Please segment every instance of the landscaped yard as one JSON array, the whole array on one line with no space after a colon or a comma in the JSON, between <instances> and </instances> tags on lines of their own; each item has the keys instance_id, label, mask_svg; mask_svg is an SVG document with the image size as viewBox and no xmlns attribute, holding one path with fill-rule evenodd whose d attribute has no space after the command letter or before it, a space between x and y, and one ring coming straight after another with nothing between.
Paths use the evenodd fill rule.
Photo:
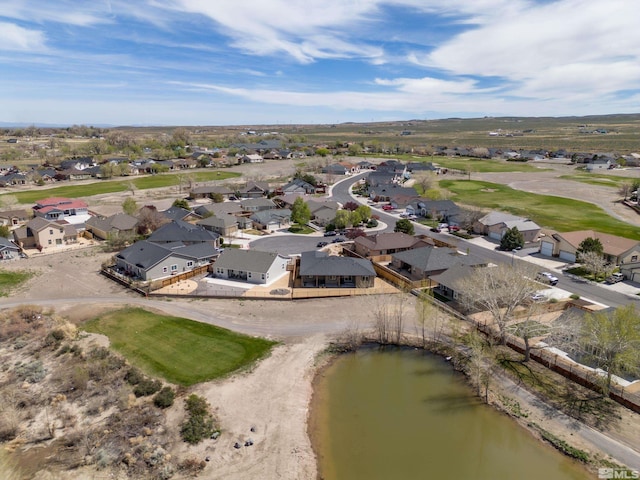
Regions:
<instances>
[{"instance_id":1,"label":"landscaped yard","mask_svg":"<svg viewBox=\"0 0 640 480\"><path fill-rule=\"evenodd\" d=\"M126 357L128 361L149 375L163 378L172 383L187 386L225 376L229 373L249 365L267 354L275 343L264 339L246 336L207 324L176 317L158 315L139 308L127 308L112 312L87 322L82 328L89 332L101 333L109 337L112 347Z\"/></svg>"},{"instance_id":2,"label":"landscaped yard","mask_svg":"<svg viewBox=\"0 0 640 480\"><path fill-rule=\"evenodd\" d=\"M32 273L24 271L6 271L0 270L0 296L7 296L10 292L10 291L26 281L32 276Z\"/></svg>"},{"instance_id":3,"label":"landscaped yard","mask_svg":"<svg viewBox=\"0 0 640 480\"><path fill-rule=\"evenodd\" d=\"M640 239L638 228L613 218L600 208L590 203L555 196L535 194L516 190L504 185L487 182L462 180L440 180L440 186L452 193L451 200L465 205L487 209L505 210L513 214L529 218L541 226L557 230L563 232L581 230L593 230L633 239Z\"/></svg>"},{"instance_id":4,"label":"landscaped yard","mask_svg":"<svg viewBox=\"0 0 640 480\"><path fill-rule=\"evenodd\" d=\"M111 193L123 192L130 189L130 184L136 189L143 190L147 189L174 186L180 181L179 174L166 173L136 178L132 177L122 177L114 180L94 181L83 184L62 186L44 190L37 189L10 194L21 204L31 204L40 199L51 197L61 197L76 198ZM224 180L241 176L237 173L220 171L190 172L195 181L200 182L214 180Z\"/></svg>"}]
</instances>

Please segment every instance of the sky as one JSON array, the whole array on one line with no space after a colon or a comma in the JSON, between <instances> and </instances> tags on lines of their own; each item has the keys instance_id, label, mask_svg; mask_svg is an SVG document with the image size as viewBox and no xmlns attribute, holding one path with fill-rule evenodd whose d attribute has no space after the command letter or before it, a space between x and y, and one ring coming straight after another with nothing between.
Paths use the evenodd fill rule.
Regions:
<instances>
[{"instance_id":1,"label":"sky","mask_svg":"<svg viewBox=\"0 0 640 480\"><path fill-rule=\"evenodd\" d=\"M0 0L0 122L35 124L136 125L283 125L496 116L569 116L640 112L640 37L638 0L126 0Z\"/></svg>"}]
</instances>

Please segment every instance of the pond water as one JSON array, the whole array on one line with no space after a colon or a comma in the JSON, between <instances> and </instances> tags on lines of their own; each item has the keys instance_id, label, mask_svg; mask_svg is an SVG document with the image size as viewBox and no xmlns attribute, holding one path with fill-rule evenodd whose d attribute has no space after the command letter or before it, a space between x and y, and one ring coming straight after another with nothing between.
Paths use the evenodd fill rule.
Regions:
<instances>
[{"instance_id":1,"label":"pond water","mask_svg":"<svg viewBox=\"0 0 640 480\"><path fill-rule=\"evenodd\" d=\"M326 480L460 478L464 479L573 480L592 478L578 463L565 457L551 447L537 440L511 419L481 402L466 383L464 378L440 357L409 349L365 349L353 354L343 355L327 368L317 383L311 421L321 477Z\"/></svg>"}]
</instances>

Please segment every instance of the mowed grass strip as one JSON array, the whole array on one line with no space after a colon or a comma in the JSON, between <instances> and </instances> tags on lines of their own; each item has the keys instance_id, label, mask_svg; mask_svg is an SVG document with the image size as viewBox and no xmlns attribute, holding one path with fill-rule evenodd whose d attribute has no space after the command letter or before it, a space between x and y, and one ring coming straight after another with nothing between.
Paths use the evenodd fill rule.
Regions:
<instances>
[{"instance_id":1,"label":"mowed grass strip","mask_svg":"<svg viewBox=\"0 0 640 480\"><path fill-rule=\"evenodd\" d=\"M618 188L623 184L626 183L632 184L635 178L589 173L585 173L583 174L563 175L558 178L576 181L583 183Z\"/></svg>"},{"instance_id":2,"label":"mowed grass strip","mask_svg":"<svg viewBox=\"0 0 640 480\"><path fill-rule=\"evenodd\" d=\"M201 182L215 180L224 180L239 177L240 173L217 171L207 172L169 173L145 176L137 178L131 177L122 177L115 180L89 181L85 184L63 186L45 189L38 189L21 192L11 192L11 196L16 198L20 204L32 204L43 198L56 197L77 198L103 194L123 192L130 189L130 184L140 190L173 186L177 185L180 180L180 175L191 175L195 181Z\"/></svg>"},{"instance_id":3,"label":"mowed grass strip","mask_svg":"<svg viewBox=\"0 0 640 480\"><path fill-rule=\"evenodd\" d=\"M593 230L636 240L640 240L640 232L638 228L609 216L606 212L596 205L586 202L555 196L535 194L516 190L504 185L487 182L460 180L441 180L439 185L454 194L450 199L458 203L479 208L505 211L531 219L541 226L563 232L582 230Z\"/></svg>"},{"instance_id":4,"label":"mowed grass strip","mask_svg":"<svg viewBox=\"0 0 640 480\"><path fill-rule=\"evenodd\" d=\"M30 278L34 275L30 272L22 271L10 271L0 270L0 296L7 296L10 292L12 290L28 280Z\"/></svg>"},{"instance_id":5,"label":"mowed grass strip","mask_svg":"<svg viewBox=\"0 0 640 480\"><path fill-rule=\"evenodd\" d=\"M537 172L549 170L531 165L526 162L508 162L503 160L491 159L484 159L465 157L430 156L400 155L387 156L378 154L369 154L364 156L376 158L385 158L402 160L406 162L412 162L431 163L436 164L443 168L480 173L509 172Z\"/></svg>"},{"instance_id":6,"label":"mowed grass strip","mask_svg":"<svg viewBox=\"0 0 640 480\"><path fill-rule=\"evenodd\" d=\"M125 308L103 315L84 324L83 329L89 332L99 333L108 336L112 347L126 358L131 364L136 366L150 376L163 378L172 383L187 386L225 376L252 363L266 355L276 343L265 339L251 337L207 324L177 317L159 315L139 308Z\"/></svg>"}]
</instances>

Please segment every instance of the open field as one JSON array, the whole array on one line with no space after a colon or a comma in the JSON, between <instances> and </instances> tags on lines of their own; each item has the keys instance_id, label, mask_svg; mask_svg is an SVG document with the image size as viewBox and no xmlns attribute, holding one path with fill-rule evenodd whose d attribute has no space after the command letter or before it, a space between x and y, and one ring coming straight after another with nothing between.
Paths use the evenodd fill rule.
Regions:
<instances>
[{"instance_id":1,"label":"open field","mask_svg":"<svg viewBox=\"0 0 640 480\"><path fill-rule=\"evenodd\" d=\"M0 270L0 296L8 296L11 291L21 285L34 275L30 272L22 271L12 271Z\"/></svg>"},{"instance_id":2,"label":"open field","mask_svg":"<svg viewBox=\"0 0 640 480\"><path fill-rule=\"evenodd\" d=\"M440 180L440 186L453 193L452 200L469 206L507 211L513 214L530 218L541 226L560 231L587 230L594 230L633 239L640 239L637 227L613 218L596 205L589 203L551 195L543 195L515 190L505 185L494 183L471 180Z\"/></svg>"},{"instance_id":3,"label":"open field","mask_svg":"<svg viewBox=\"0 0 640 480\"><path fill-rule=\"evenodd\" d=\"M583 183L594 185L606 186L619 188L623 183L632 183L638 180L637 178L629 177L608 175L593 173L577 173L570 175L563 175L558 178L576 181Z\"/></svg>"},{"instance_id":4,"label":"open field","mask_svg":"<svg viewBox=\"0 0 640 480\"><path fill-rule=\"evenodd\" d=\"M188 175L184 172L172 174L168 173L135 178L127 177L116 180L108 180L56 187L47 189L35 189L19 192L13 192L9 194L23 204L32 204L36 201L45 197L61 197L76 198L104 194L130 191L132 188L141 190L174 186L178 185L181 180L181 176ZM236 178L241 175L233 172L215 171L195 172L187 174L192 176L194 181L201 182L215 180L225 180L231 178Z\"/></svg>"},{"instance_id":5,"label":"open field","mask_svg":"<svg viewBox=\"0 0 640 480\"><path fill-rule=\"evenodd\" d=\"M264 339L250 337L232 332L218 327L182 318L160 315L138 308L126 308L103 315L84 324L82 328L89 332L100 333L108 336L114 349L121 353L132 363L149 375L161 377L172 383L188 386L222 377L232 372L247 366L266 355L275 343Z\"/></svg>"}]
</instances>

